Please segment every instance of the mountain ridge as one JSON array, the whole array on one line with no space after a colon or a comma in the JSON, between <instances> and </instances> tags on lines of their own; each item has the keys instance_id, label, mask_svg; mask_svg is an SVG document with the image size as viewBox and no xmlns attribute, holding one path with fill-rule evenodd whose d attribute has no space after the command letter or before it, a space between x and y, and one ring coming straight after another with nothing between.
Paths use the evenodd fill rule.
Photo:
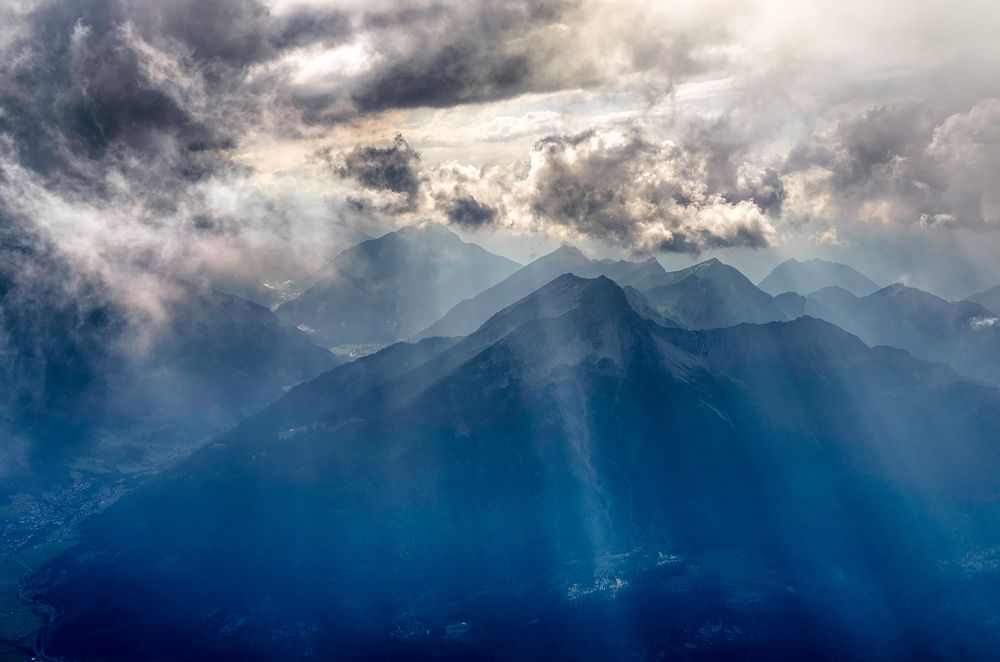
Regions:
<instances>
[{"instance_id":1,"label":"mountain ridge","mask_svg":"<svg viewBox=\"0 0 1000 662\"><path fill-rule=\"evenodd\" d=\"M974 503L988 493L1000 461L995 445L997 392L893 349L870 349L857 337L814 317L697 331L665 327L643 318L614 281L564 275L499 313L469 337L401 343L333 370L291 391L270 408L107 510L87 527L84 545L50 564L41 598L64 614L46 633L47 652L82 655L93 645L125 657L140 649L170 656L183 630L186 649L217 655L260 654L294 647L320 657L335 650L404 654L469 655L501 647L513 657L530 651L606 657L616 650L637 653L665 628L703 654L770 652L844 654L865 650L891 656L947 645L953 627L985 636L920 597L929 585L941 596L962 595L970 583L947 588L956 530L988 547L994 539L968 522L991 516ZM578 624L644 609L661 625L648 631L638 626L579 640L550 634L592 631ZM180 586L204 608L156 603L156 629L143 620L139 587ZM900 599L888 607L849 584L826 579L839 568L865 585L875 577L889 578ZM706 613L749 629L726 643L701 641L694 635ZM758 581L736 562L719 566L725 583L703 572L721 552L775 578ZM929 493L942 496L942 528L928 523L919 500ZM934 431L968 419L962 437L943 439ZM97 585L115 597L96 604ZM315 622L338 623L334 630L313 628ZM209 533L222 526L225 541Z\"/></svg>"},{"instance_id":2,"label":"mountain ridge","mask_svg":"<svg viewBox=\"0 0 1000 662\"><path fill-rule=\"evenodd\" d=\"M858 296L865 296L878 290L879 286L869 278L848 265L817 259L802 261L792 258L778 265L758 284L761 289L775 296L787 292L794 292L804 296L828 286L838 285Z\"/></svg>"},{"instance_id":3,"label":"mountain ridge","mask_svg":"<svg viewBox=\"0 0 1000 662\"><path fill-rule=\"evenodd\" d=\"M276 312L284 322L304 328L327 344L378 343L390 342L407 337L438 318L456 302L479 293L521 267L515 262L489 252L475 244L465 242L445 227L434 223L416 224L355 245L337 255L321 278L295 298L281 305Z\"/></svg>"}]
</instances>

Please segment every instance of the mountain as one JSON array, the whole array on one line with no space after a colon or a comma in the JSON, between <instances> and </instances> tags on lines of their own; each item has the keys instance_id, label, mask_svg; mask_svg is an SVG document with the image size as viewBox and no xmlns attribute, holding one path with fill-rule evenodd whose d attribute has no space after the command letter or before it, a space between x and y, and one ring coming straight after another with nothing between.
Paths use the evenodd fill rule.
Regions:
<instances>
[{"instance_id":1,"label":"mountain","mask_svg":"<svg viewBox=\"0 0 1000 662\"><path fill-rule=\"evenodd\" d=\"M274 314L258 305L133 265L129 293L112 293L101 277L77 270L39 237L23 237L9 238L0 251L0 434L6 441L5 450L21 448L19 462L8 461L1 472L7 480L2 491L22 489L15 476L31 481L46 475L48 491L55 491L58 481L70 480L65 468L86 458L96 473L113 474L117 466L145 464L150 454L173 454L180 448L190 448L253 413L291 387L338 364L338 360L298 330L282 326Z\"/></svg>"},{"instance_id":2,"label":"mountain","mask_svg":"<svg viewBox=\"0 0 1000 662\"><path fill-rule=\"evenodd\" d=\"M1000 321L995 313L972 301L950 302L915 288L894 284L865 297L857 297L841 288L833 287L817 291L808 297L811 312L857 335L870 344L885 345L902 348L923 359L947 363L963 374L993 384L1000 384Z\"/></svg>"},{"instance_id":3,"label":"mountain","mask_svg":"<svg viewBox=\"0 0 1000 662\"><path fill-rule=\"evenodd\" d=\"M806 297L793 292L785 292L774 297L774 302L786 320L792 320L805 315L821 319L830 319L833 315L817 300Z\"/></svg>"},{"instance_id":4,"label":"mountain","mask_svg":"<svg viewBox=\"0 0 1000 662\"><path fill-rule=\"evenodd\" d=\"M298 296L280 306L276 312L284 322L305 329L327 345L391 342L411 335L440 317L457 302L477 294L513 273L521 265L464 241L440 224L427 223L406 227L378 238L363 242L339 254L321 279Z\"/></svg>"},{"instance_id":5,"label":"mountain","mask_svg":"<svg viewBox=\"0 0 1000 662\"><path fill-rule=\"evenodd\" d=\"M775 296L787 292L794 292L804 296L818 290L832 286L840 287L858 296L866 296L878 290L879 286L862 274L848 265L816 259L800 261L793 258L779 265L758 284L761 289Z\"/></svg>"},{"instance_id":6,"label":"mountain","mask_svg":"<svg viewBox=\"0 0 1000 662\"><path fill-rule=\"evenodd\" d=\"M786 319L772 297L758 288L738 270L713 258L691 267L666 274L659 279L659 285L645 292L645 296L658 311L689 328L702 329L729 326L745 322L760 323Z\"/></svg>"},{"instance_id":7,"label":"mountain","mask_svg":"<svg viewBox=\"0 0 1000 662\"><path fill-rule=\"evenodd\" d=\"M631 286L640 292L649 289L665 275L665 271L654 257L641 262L602 260L590 260L577 248L564 245L549 254L542 256L495 285L475 296L462 301L431 325L413 336L414 340L437 336L464 336L474 331L495 313L523 298L562 274L570 273L585 278L592 278L603 275L623 286Z\"/></svg>"},{"instance_id":8,"label":"mountain","mask_svg":"<svg viewBox=\"0 0 1000 662\"><path fill-rule=\"evenodd\" d=\"M996 314L1000 314L1000 284L998 286L971 296L965 300L980 304Z\"/></svg>"},{"instance_id":9,"label":"mountain","mask_svg":"<svg viewBox=\"0 0 1000 662\"><path fill-rule=\"evenodd\" d=\"M790 322L693 331L664 327L640 315L627 293L612 281L565 275L494 315L473 334L396 344L295 387L270 407L92 518L76 544L26 581L25 592L55 617L38 639L46 656L72 658L455 658L552 659L986 657L996 647L998 511L994 480L1000 465L998 392L898 350L872 347L827 322L806 317Z\"/></svg>"}]
</instances>

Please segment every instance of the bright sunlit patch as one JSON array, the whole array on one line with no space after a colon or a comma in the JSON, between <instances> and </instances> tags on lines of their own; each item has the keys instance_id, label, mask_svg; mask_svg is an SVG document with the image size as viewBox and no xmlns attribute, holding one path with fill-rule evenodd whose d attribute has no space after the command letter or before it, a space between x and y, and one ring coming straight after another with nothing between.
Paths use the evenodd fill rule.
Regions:
<instances>
[{"instance_id":1,"label":"bright sunlit patch","mask_svg":"<svg viewBox=\"0 0 1000 662\"><path fill-rule=\"evenodd\" d=\"M372 69L380 61L380 56L367 39L361 38L352 43L325 50L300 53L294 60L297 69L292 79L293 84L303 86L358 76Z\"/></svg>"}]
</instances>

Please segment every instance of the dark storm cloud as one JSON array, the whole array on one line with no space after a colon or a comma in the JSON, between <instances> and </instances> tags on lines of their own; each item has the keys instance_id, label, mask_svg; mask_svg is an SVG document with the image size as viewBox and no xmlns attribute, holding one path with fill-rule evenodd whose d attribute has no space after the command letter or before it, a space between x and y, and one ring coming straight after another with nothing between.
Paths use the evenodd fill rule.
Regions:
<instances>
[{"instance_id":1,"label":"dark storm cloud","mask_svg":"<svg viewBox=\"0 0 1000 662\"><path fill-rule=\"evenodd\" d=\"M90 279L104 283L102 293L149 319L163 297L155 283L136 283L131 269L120 266L136 261L173 273L226 273L234 282L245 275L257 289L272 267L281 268L290 254L313 255L300 261L315 266L343 224L355 218L342 199L247 189L253 173L231 157L248 130L270 131L267 119L284 94L282 86L264 89L250 85L254 68L265 67L291 49L334 44L350 33L350 17L336 10L304 8L274 16L262 3L249 0L82 0L70 2L39 0L0 12L12 27L0 35L0 207L6 224L13 216L32 226L76 273L47 277L70 281ZM325 217L323 234L310 229L313 215ZM299 124L296 114L287 114L292 133ZM211 195L222 195L226 201L220 207ZM286 215L304 223L297 227Z\"/></svg>"},{"instance_id":2,"label":"dark storm cloud","mask_svg":"<svg viewBox=\"0 0 1000 662\"><path fill-rule=\"evenodd\" d=\"M299 7L287 14L275 15L259 0L173 0L169 2L154 0L133 0L127 2L129 18L148 40L175 40L196 62L240 68L274 59L286 50L315 44L334 44L352 35L351 15L334 8Z\"/></svg>"},{"instance_id":3,"label":"dark storm cloud","mask_svg":"<svg viewBox=\"0 0 1000 662\"><path fill-rule=\"evenodd\" d=\"M426 106L443 107L464 103L497 100L532 89L532 65L527 55L522 53L499 54L481 51L481 46L472 39L464 39L460 42L449 44L428 58L398 62L386 71L380 73L354 97L361 111L377 111L392 108L406 108Z\"/></svg>"},{"instance_id":4,"label":"dark storm cloud","mask_svg":"<svg viewBox=\"0 0 1000 662\"><path fill-rule=\"evenodd\" d=\"M41 2L23 17L22 34L11 43L0 66L0 131L12 137L21 163L49 177L99 182L106 168L135 157L146 161L146 168L156 169L161 186L168 188L204 175L219 165L207 152L234 147L246 124L256 124L279 89L262 91L246 84L249 67L274 60L286 50L306 45L335 43L351 33L350 16L337 10L302 9L276 17L257 0L182 0L167 2L148 0L82 0L78 2Z\"/></svg>"},{"instance_id":5,"label":"dark storm cloud","mask_svg":"<svg viewBox=\"0 0 1000 662\"><path fill-rule=\"evenodd\" d=\"M343 10L302 6L276 15L258 0L83 0L69 3L44 0L23 16L22 34L8 46L0 71L4 84L0 89L0 130L14 138L22 162L38 172L100 177L105 156L152 155L159 166L172 165L170 176L195 177L209 165L200 153L233 147L246 130L272 115L281 118L280 131L295 134L298 122L340 121L365 113L422 106L441 107L510 97L528 91L576 87L598 81L589 66L561 63L551 56L569 43L565 31L552 28L574 4L566 0L527 0L520 2L431 2L398 9ZM296 78L295 60L285 57L303 48L321 48L355 43L361 38L375 47L371 66L346 76L338 70L305 83Z\"/></svg>"},{"instance_id":6,"label":"dark storm cloud","mask_svg":"<svg viewBox=\"0 0 1000 662\"><path fill-rule=\"evenodd\" d=\"M42 173L100 180L108 166L133 158L153 161L162 182L180 184L226 165L224 151L235 146L250 129L292 136L316 129L316 125L396 109L451 106L511 98L524 93L616 85L622 75L655 70L668 80L699 70L698 45L686 36L655 32L582 50L580 41L588 15L579 0L458 1L432 0L400 6L386 5L320 7L304 4L273 12L260 0L82 0L75 2L41 1L21 17L20 35L7 44L0 67L0 130L14 138L21 162ZM303 70L328 48L361 48L357 65ZM625 36L637 26L623 20Z\"/></svg>"},{"instance_id":7,"label":"dark storm cloud","mask_svg":"<svg viewBox=\"0 0 1000 662\"><path fill-rule=\"evenodd\" d=\"M168 161L176 167L170 178L187 178L204 170L205 162L198 152L232 145L232 136L186 107L182 100L149 75L143 53L136 47L129 6L109 0L87 0L79 3L43 3L27 16L28 38L14 45L1 69L4 83L0 92L0 129L12 137L21 162L42 174L94 182L102 176L105 157L134 153L153 158L158 168ZM177 153L189 152L190 162L181 163L176 160ZM169 178L162 185L171 186Z\"/></svg>"},{"instance_id":8,"label":"dark storm cloud","mask_svg":"<svg viewBox=\"0 0 1000 662\"><path fill-rule=\"evenodd\" d=\"M463 196L453 200L448 207L446 215L449 222L468 228L478 228L492 224L497 218L498 214L496 209L482 203L472 196Z\"/></svg>"},{"instance_id":9,"label":"dark storm cloud","mask_svg":"<svg viewBox=\"0 0 1000 662\"><path fill-rule=\"evenodd\" d=\"M440 108L505 99L528 92L538 92L590 86L602 81L592 63L583 57L565 58L572 43L562 19L579 4L576 0L524 0L510 1L485 0L476 2L430 2L391 11L373 11L356 17L356 33L368 35L376 45L377 65L342 86L295 86L291 91L293 102L303 109L306 120L313 122L339 121L355 114L376 113L393 109L427 107Z\"/></svg>"},{"instance_id":10,"label":"dark storm cloud","mask_svg":"<svg viewBox=\"0 0 1000 662\"><path fill-rule=\"evenodd\" d=\"M362 188L377 191L386 191L399 194L405 199L403 205L394 205L392 211L408 211L414 208L420 187L418 173L420 157L419 153L411 147L401 135L397 133L391 145L384 147L359 145L341 157L338 163L336 158L328 156L332 166L340 176L354 179Z\"/></svg>"},{"instance_id":11,"label":"dark storm cloud","mask_svg":"<svg viewBox=\"0 0 1000 662\"><path fill-rule=\"evenodd\" d=\"M525 2L485 2L469 5L474 11L463 10L454 5L446 9L440 4L432 5L420 21L413 20L407 23L407 42L418 47L406 53L401 49L391 53L390 64L373 75L353 97L362 111L426 106L441 107L506 98L523 92L557 88L570 82L543 70L549 45L538 30L556 21L573 3L563 0L536 0Z\"/></svg>"}]
</instances>

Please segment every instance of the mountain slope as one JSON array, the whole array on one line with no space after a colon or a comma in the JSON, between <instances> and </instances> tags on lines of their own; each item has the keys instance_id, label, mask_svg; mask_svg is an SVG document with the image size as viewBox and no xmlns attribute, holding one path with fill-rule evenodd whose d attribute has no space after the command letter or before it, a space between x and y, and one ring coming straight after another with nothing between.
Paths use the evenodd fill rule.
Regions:
<instances>
[{"instance_id":1,"label":"mountain slope","mask_svg":"<svg viewBox=\"0 0 1000 662\"><path fill-rule=\"evenodd\" d=\"M758 323L783 320L785 317L770 295L760 290L738 270L714 258L688 268L669 273L660 279L660 284L643 293L652 305L662 313L690 328L701 329L729 326L745 322Z\"/></svg>"},{"instance_id":2,"label":"mountain slope","mask_svg":"<svg viewBox=\"0 0 1000 662\"><path fill-rule=\"evenodd\" d=\"M267 308L132 265L135 298L153 298L155 318L117 300L100 277L79 272L38 236L7 241L0 252L0 436L22 442L26 460L16 471L6 465L7 488L18 489L14 477L50 475L49 488L55 490L56 473L80 456L99 463L138 465L149 452L190 447L252 413L291 387L339 363L328 351L314 345L304 333L283 326Z\"/></svg>"},{"instance_id":3,"label":"mountain slope","mask_svg":"<svg viewBox=\"0 0 1000 662\"><path fill-rule=\"evenodd\" d=\"M971 302L980 304L994 313L1000 315L1000 285L967 298L966 300Z\"/></svg>"},{"instance_id":4,"label":"mountain slope","mask_svg":"<svg viewBox=\"0 0 1000 662\"><path fill-rule=\"evenodd\" d=\"M300 657L542 657L600 659L652 656L806 657L976 655L995 643L996 571L960 564L998 543L991 496L999 463L997 391L961 381L953 372L887 348L873 349L834 326L816 319L698 331L665 328L639 315L624 291L609 280L564 276L502 311L469 336L396 345L298 386L268 409L91 521L80 543L33 578L29 590L61 614L44 636L46 654L73 657L272 657L293 649Z\"/></svg>"},{"instance_id":5,"label":"mountain slope","mask_svg":"<svg viewBox=\"0 0 1000 662\"><path fill-rule=\"evenodd\" d=\"M758 284L761 289L775 296L787 292L793 292L804 296L829 286L838 286L858 296L866 296L879 289L878 285L862 274L848 265L816 259L802 261L791 259L774 268L771 273Z\"/></svg>"},{"instance_id":6,"label":"mountain slope","mask_svg":"<svg viewBox=\"0 0 1000 662\"><path fill-rule=\"evenodd\" d=\"M882 289L866 297L859 298L840 288L827 288L811 294L808 299L816 305L812 312L857 335L870 344L887 345L904 349L923 359L947 363L963 374L993 384L1000 384L1000 323L991 311L972 301L950 302L915 288L897 284Z\"/></svg>"},{"instance_id":7,"label":"mountain slope","mask_svg":"<svg viewBox=\"0 0 1000 662\"><path fill-rule=\"evenodd\" d=\"M297 297L279 306L277 313L284 322L304 328L328 345L342 344L390 342L407 337L437 319L457 302L475 295L506 277L520 267L517 263L465 242L441 225L428 223L417 226L411 226L359 244L338 255L332 262L326 275Z\"/></svg>"},{"instance_id":8,"label":"mountain slope","mask_svg":"<svg viewBox=\"0 0 1000 662\"><path fill-rule=\"evenodd\" d=\"M623 286L631 286L642 292L657 282L666 273L654 257L639 263L622 260L589 260L579 249L569 246L562 246L551 253L541 257L519 270L503 281L475 296L459 303L438 320L414 336L414 340L437 336L462 336L471 333L494 314L533 292L562 274L571 273L582 278L593 278L604 275Z\"/></svg>"}]
</instances>

